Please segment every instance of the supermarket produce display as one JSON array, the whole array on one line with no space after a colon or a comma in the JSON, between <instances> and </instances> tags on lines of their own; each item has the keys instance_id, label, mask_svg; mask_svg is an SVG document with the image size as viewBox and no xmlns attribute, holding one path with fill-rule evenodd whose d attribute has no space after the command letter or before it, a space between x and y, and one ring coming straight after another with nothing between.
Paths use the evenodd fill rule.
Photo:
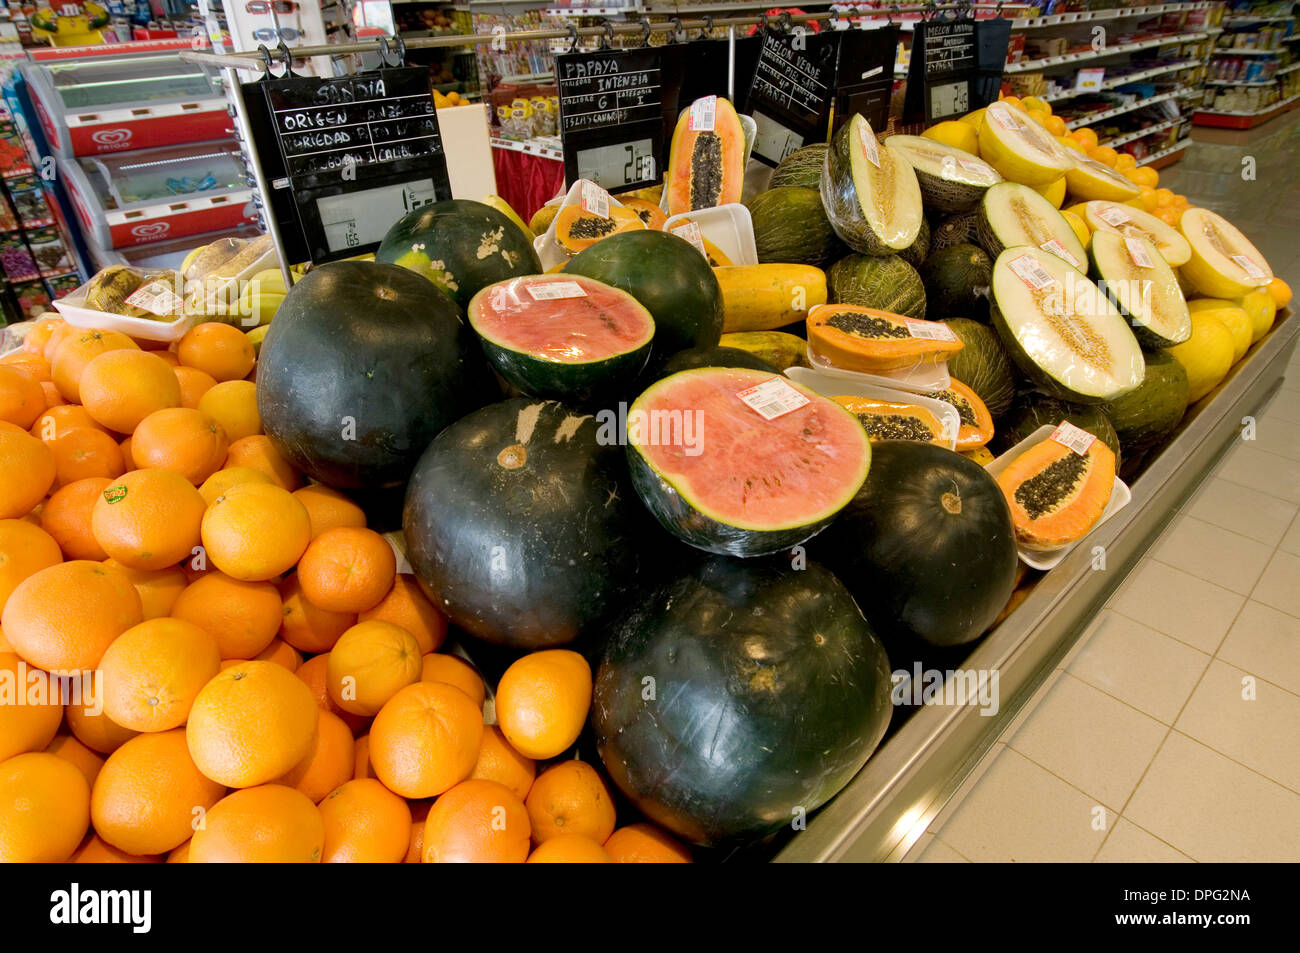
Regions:
<instances>
[{"instance_id":1,"label":"supermarket produce display","mask_svg":"<svg viewBox=\"0 0 1300 953\"><path fill-rule=\"evenodd\" d=\"M802 819L826 809L913 713L891 700L892 673L914 661L975 651L1044 579L1041 560L1087 544L1187 414L1266 338L1291 291L1247 237L1222 216L1159 188L1155 170L1124 166L1085 135L1056 135L1046 101L1008 97L927 136L880 135L861 114L844 121L829 145L795 150L742 207L745 131L725 98L685 109L663 186L622 199L595 188L527 224L499 199L432 202L393 223L375 255L293 270L287 285L265 240L200 244L176 273L105 268L0 362L0 670L48 681L56 670L100 672L111 704L98 716L57 702L0 711L0 860L55 861L106 854L176 861L705 861L767 857ZM709 262L747 243L715 230L720 208L758 253L734 265ZM708 108L712 133L686 117Z\"/></svg>"}]
</instances>

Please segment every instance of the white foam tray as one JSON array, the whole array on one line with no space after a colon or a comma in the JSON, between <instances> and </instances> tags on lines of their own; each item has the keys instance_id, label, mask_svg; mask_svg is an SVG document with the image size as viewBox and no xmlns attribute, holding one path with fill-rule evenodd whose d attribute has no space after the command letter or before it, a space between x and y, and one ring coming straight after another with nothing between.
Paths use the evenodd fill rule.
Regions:
<instances>
[{"instance_id":1,"label":"white foam tray","mask_svg":"<svg viewBox=\"0 0 1300 953\"><path fill-rule=\"evenodd\" d=\"M957 437L960 429L960 416L956 408L944 401L893 388L881 386L863 375L846 371L791 367L784 372L790 379L827 397L854 396L899 403L912 403L923 407L935 415L941 422L948 449L955 450Z\"/></svg>"},{"instance_id":2,"label":"white foam tray","mask_svg":"<svg viewBox=\"0 0 1300 953\"><path fill-rule=\"evenodd\" d=\"M921 394L925 394L950 387L951 380L946 361L921 363L908 368L872 374L840 368L814 352L810 344L805 348L808 362L816 369L852 374L883 386Z\"/></svg>"},{"instance_id":3,"label":"white foam tray","mask_svg":"<svg viewBox=\"0 0 1300 953\"><path fill-rule=\"evenodd\" d=\"M714 244L735 265L756 265L758 261L751 214L743 204L733 203L669 216L662 231L671 232L674 227L687 220L695 222L699 228L701 236Z\"/></svg>"}]
</instances>

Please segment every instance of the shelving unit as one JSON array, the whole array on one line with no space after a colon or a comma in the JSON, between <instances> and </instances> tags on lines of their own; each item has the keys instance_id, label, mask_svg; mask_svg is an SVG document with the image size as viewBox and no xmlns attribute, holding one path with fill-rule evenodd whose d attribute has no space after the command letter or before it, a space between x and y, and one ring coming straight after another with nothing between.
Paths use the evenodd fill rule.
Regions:
<instances>
[{"instance_id":1,"label":"shelving unit","mask_svg":"<svg viewBox=\"0 0 1300 953\"><path fill-rule=\"evenodd\" d=\"M1248 130L1287 111L1300 93L1300 84L1288 78L1300 66L1300 62L1290 62L1296 55L1295 15L1278 15L1276 5L1272 5L1267 15L1234 14L1224 18L1225 33L1211 55L1210 76L1205 85L1216 92L1211 105L1195 112L1194 121L1197 125Z\"/></svg>"}]
</instances>

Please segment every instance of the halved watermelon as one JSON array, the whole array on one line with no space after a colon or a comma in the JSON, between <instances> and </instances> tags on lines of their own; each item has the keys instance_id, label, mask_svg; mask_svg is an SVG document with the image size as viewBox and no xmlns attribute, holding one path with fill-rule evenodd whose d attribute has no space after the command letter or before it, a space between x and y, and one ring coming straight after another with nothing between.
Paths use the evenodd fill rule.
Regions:
<instances>
[{"instance_id":1,"label":"halved watermelon","mask_svg":"<svg viewBox=\"0 0 1300 953\"><path fill-rule=\"evenodd\" d=\"M642 371L649 357L656 325L649 311L627 292L582 275L565 274L527 276L493 284L479 291L470 302L468 316L490 363L504 379L530 397L583 400L608 393L620 383L631 381Z\"/></svg>"},{"instance_id":2,"label":"halved watermelon","mask_svg":"<svg viewBox=\"0 0 1300 953\"><path fill-rule=\"evenodd\" d=\"M665 528L692 546L711 552L741 556L758 556L785 550L819 533L854 496L866 478L872 454L866 432L855 417L833 401L774 374L746 368L702 368L680 372L653 384L631 405L627 421L627 451L633 483L644 504Z\"/></svg>"}]
</instances>

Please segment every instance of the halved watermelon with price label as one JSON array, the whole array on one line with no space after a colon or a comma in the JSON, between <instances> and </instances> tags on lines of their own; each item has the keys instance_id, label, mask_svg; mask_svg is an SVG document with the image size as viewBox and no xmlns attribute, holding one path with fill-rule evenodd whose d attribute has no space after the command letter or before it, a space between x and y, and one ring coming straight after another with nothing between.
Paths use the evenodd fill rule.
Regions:
<instances>
[{"instance_id":1,"label":"halved watermelon with price label","mask_svg":"<svg viewBox=\"0 0 1300 953\"><path fill-rule=\"evenodd\" d=\"M866 432L854 416L835 402L778 375L754 369L709 367L679 372L652 385L630 406L627 422L627 453L634 486L648 509L665 528L689 544L705 551L738 556L758 556L785 550L821 532L852 499L866 478L872 453Z\"/></svg>"}]
</instances>

